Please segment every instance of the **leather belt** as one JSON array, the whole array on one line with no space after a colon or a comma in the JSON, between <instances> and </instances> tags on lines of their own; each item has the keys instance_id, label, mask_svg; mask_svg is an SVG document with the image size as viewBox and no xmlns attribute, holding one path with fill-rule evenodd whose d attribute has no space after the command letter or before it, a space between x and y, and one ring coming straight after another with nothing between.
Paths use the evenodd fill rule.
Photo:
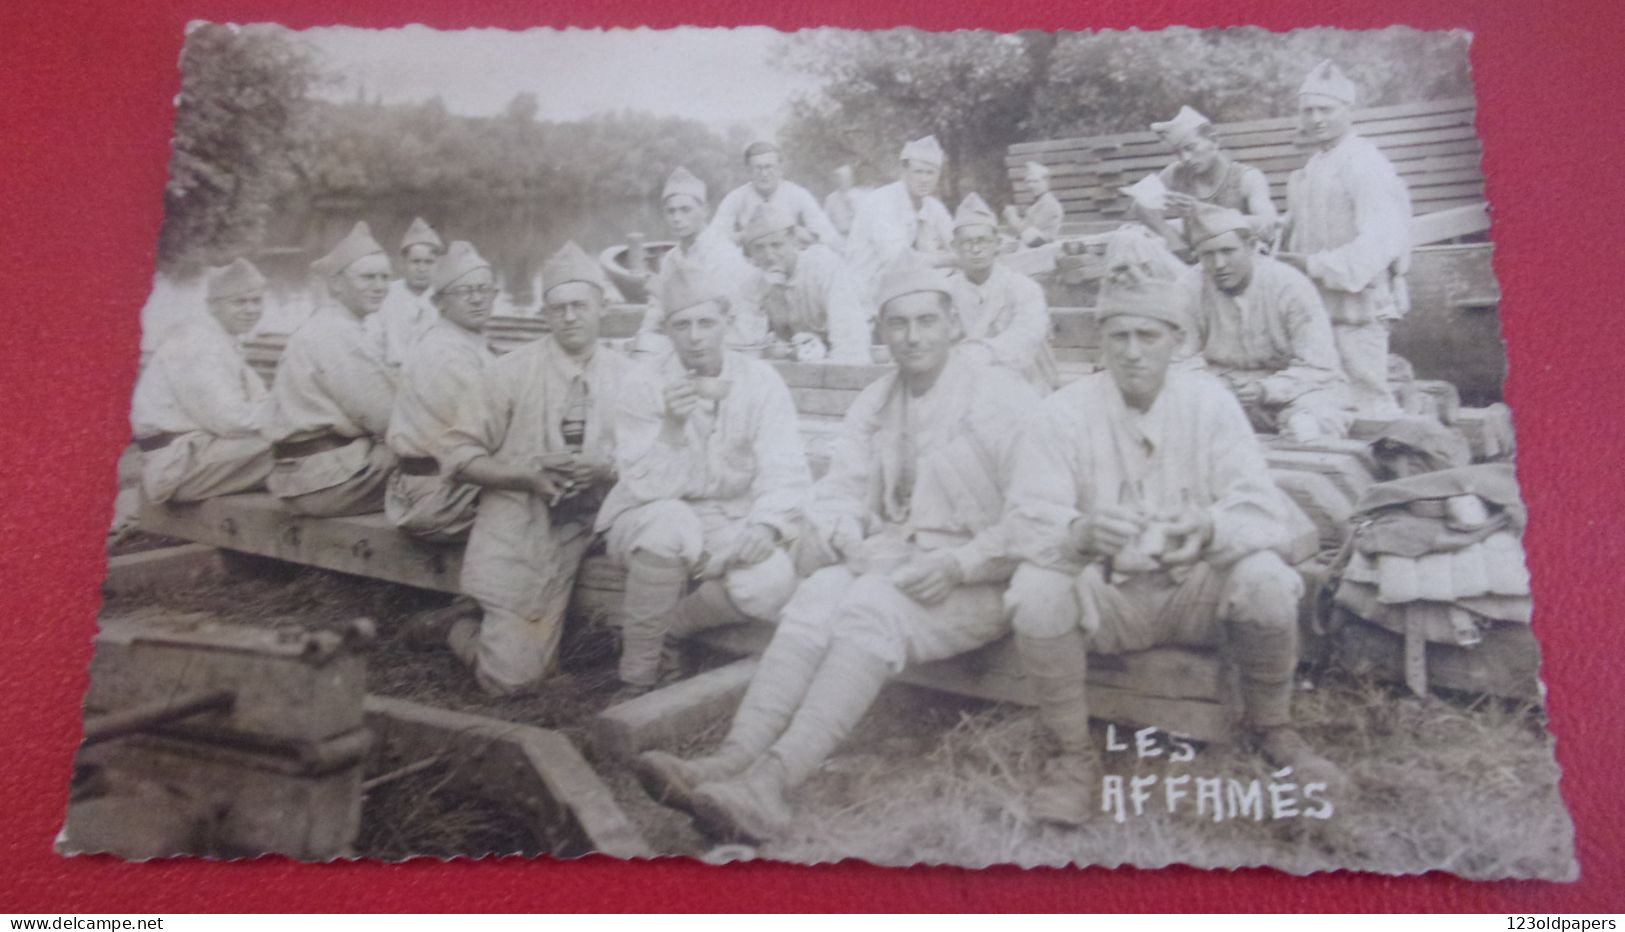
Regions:
<instances>
[{"instance_id":1,"label":"leather belt","mask_svg":"<svg viewBox=\"0 0 1625 932\"><path fill-rule=\"evenodd\" d=\"M328 432L308 439L296 441L284 441L273 444L273 456L277 459L297 459L346 446L355 439Z\"/></svg>"},{"instance_id":2,"label":"leather belt","mask_svg":"<svg viewBox=\"0 0 1625 932\"><path fill-rule=\"evenodd\" d=\"M400 472L405 475L418 477L439 475L439 465L437 459L433 457L401 457L398 461Z\"/></svg>"},{"instance_id":3,"label":"leather belt","mask_svg":"<svg viewBox=\"0 0 1625 932\"><path fill-rule=\"evenodd\" d=\"M180 433L160 433L149 437L135 438L134 442L142 452L152 452L166 447L183 434Z\"/></svg>"}]
</instances>

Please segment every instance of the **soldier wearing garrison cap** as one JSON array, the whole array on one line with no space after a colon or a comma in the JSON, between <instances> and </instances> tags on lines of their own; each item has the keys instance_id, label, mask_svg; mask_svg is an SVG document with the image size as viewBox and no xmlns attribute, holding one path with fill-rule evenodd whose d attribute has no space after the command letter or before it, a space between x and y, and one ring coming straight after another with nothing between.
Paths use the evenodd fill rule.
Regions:
<instances>
[{"instance_id":1,"label":"soldier wearing garrison cap","mask_svg":"<svg viewBox=\"0 0 1625 932\"><path fill-rule=\"evenodd\" d=\"M792 214L768 203L758 208L743 232L742 243L756 272L746 287L746 301L761 312L778 354L807 362L827 358L844 363L867 363L871 360L869 319L859 282L840 254L819 242L803 246Z\"/></svg>"},{"instance_id":2,"label":"soldier wearing garrison cap","mask_svg":"<svg viewBox=\"0 0 1625 932\"><path fill-rule=\"evenodd\" d=\"M401 277L393 282L380 310L366 320L365 325L379 342L386 363L394 368L402 366L411 347L439 318L432 296L431 279L438 260L446 249L440 237L422 218L415 218L404 235L398 249Z\"/></svg>"},{"instance_id":3,"label":"soldier wearing garrison cap","mask_svg":"<svg viewBox=\"0 0 1625 932\"><path fill-rule=\"evenodd\" d=\"M944 267L952 265L952 219L946 207L935 196L946 155L933 135L906 143L900 154L901 180L877 189L865 197L859 208L846 244L846 258L865 283L866 295L872 306L886 272L907 255L912 256L908 261Z\"/></svg>"},{"instance_id":4,"label":"soldier wearing garrison cap","mask_svg":"<svg viewBox=\"0 0 1625 932\"><path fill-rule=\"evenodd\" d=\"M771 205L791 216L799 235L832 248L840 249L842 236L811 193L803 187L783 178L782 153L775 143L759 140L749 145L744 152L744 161L750 173L750 181L728 193L718 206L711 226L743 247L743 234L750 219L761 207Z\"/></svg>"},{"instance_id":5,"label":"soldier wearing garrison cap","mask_svg":"<svg viewBox=\"0 0 1625 932\"><path fill-rule=\"evenodd\" d=\"M1291 174L1288 184L1289 231L1280 258L1305 272L1317 287L1331 320L1342 367L1356 408L1365 417L1393 417L1400 412L1388 385L1388 350L1390 327L1409 310L1404 274L1409 265L1409 226L1411 211L1408 190L1391 163L1375 145L1352 131L1352 108L1356 100L1355 86L1334 63L1326 60L1309 73L1299 91L1299 120L1302 139L1315 150L1304 167Z\"/></svg>"},{"instance_id":6,"label":"soldier wearing garrison cap","mask_svg":"<svg viewBox=\"0 0 1625 932\"><path fill-rule=\"evenodd\" d=\"M753 271L729 231L708 222L707 188L704 182L684 167L677 167L668 178L661 192L661 209L676 245L661 256L657 269L648 284L649 299L641 327L643 341L658 344L665 315L664 299L671 282L678 277L700 277L718 284L735 304L741 304L741 294ZM729 340L735 344L757 343L763 339L765 328L752 326L755 321L743 314Z\"/></svg>"},{"instance_id":7,"label":"soldier wearing garrison cap","mask_svg":"<svg viewBox=\"0 0 1625 932\"><path fill-rule=\"evenodd\" d=\"M267 392L263 380L246 364L238 338L253 329L261 317L266 281L249 261L240 257L229 265L208 270L205 288L207 313L169 333L140 374L132 400L132 425L134 440L141 452L141 489L149 502L194 501L260 487L271 470L270 446L260 435Z\"/></svg>"},{"instance_id":8,"label":"soldier wearing garrison cap","mask_svg":"<svg viewBox=\"0 0 1625 932\"><path fill-rule=\"evenodd\" d=\"M1151 128L1178 158L1157 175L1167 192L1166 209L1154 210L1136 201L1131 208L1132 215L1161 235L1175 253L1188 257L1190 247L1173 221L1186 221L1198 205L1207 204L1233 209L1247 216L1255 237L1267 241L1280 220L1270 194L1268 182L1262 171L1231 159L1220 147L1210 119L1188 106L1183 106L1172 120L1151 123Z\"/></svg>"},{"instance_id":9,"label":"soldier wearing garrison cap","mask_svg":"<svg viewBox=\"0 0 1625 932\"><path fill-rule=\"evenodd\" d=\"M1023 420L1040 400L1018 377L961 354L952 285L943 270L905 266L890 273L880 289L879 328L897 368L869 385L851 405L826 474L814 487L806 543L822 552L823 566L802 582L788 603L720 748L688 762L658 751L641 756L635 768L653 798L696 812L703 828L715 835L761 841L781 836L794 819L784 794L814 773L864 716L884 683L907 665L949 658L992 642L1008 632L1000 597L1009 572L1008 543L1000 528L1012 445Z\"/></svg>"},{"instance_id":10,"label":"soldier wearing garrison cap","mask_svg":"<svg viewBox=\"0 0 1625 932\"><path fill-rule=\"evenodd\" d=\"M444 471L442 443L462 401L475 390L484 370L495 358L482 333L496 295L492 266L466 241L454 241L434 266L428 290L437 312L435 320L409 350L403 365L387 441L401 461L386 490L385 511L393 524L410 534L437 542L465 538L475 518L479 487L454 480Z\"/></svg>"},{"instance_id":11,"label":"soldier wearing garrison cap","mask_svg":"<svg viewBox=\"0 0 1625 932\"><path fill-rule=\"evenodd\" d=\"M1188 271L1182 280L1192 323L1189 334L1191 350L1233 390L1257 430L1280 433L1299 442L1345 435L1352 419L1331 325L1315 287L1302 273L1270 257L1257 254L1251 222L1238 211L1202 205L1187 220L1186 237L1199 260L1199 268Z\"/></svg>"},{"instance_id":12,"label":"soldier wearing garrison cap","mask_svg":"<svg viewBox=\"0 0 1625 932\"><path fill-rule=\"evenodd\" d=\"M1023 176L1033 200L1025 213L1013 204L1006 207L1005 218L1022 246L1032 248L1053 242L1059 238L1064 216L1063 205L1050 189L1051 170L1037 161L1029 161L1024 164Z\"/></svg>"},{"instance_id":13,"label":"soldier wearing garrison cap","mask_svg":"<svg viewBox=\"0 0 1625 932\"><path fill-rule=\"evenodd\" d=\"M1105 288L1097 307L1106 371L1083 377L1049 396L1017 446L1006 524L1015 556L1021 561L1005 597L1020 656L1046 729L1059 749L1030 798L1030 812L1040 820L1078 825L1090 817L1100 776L1097 752L1090 735L1086 682L1088 654L1139 651L1162 643L1225 647L1239 668L1245 713L1265 756L1277 767L1292 766L1299 785L1337 780L1336 770L1309 748L1291 725L1290 700L1297 660L1297 620L1302 581L1274 550L1285 543L1292 505L1271 480L1263 452L1239 404L1219 382L1203 373L1169 370L1184 327L1183 292L1170 283Z\"/></svg>"},{"instance_id":14,"label":"soldier wearing garrison cap","mask_svg":"<svg viewBox=\"0 0 1625 932\"><path fill-rule=\"evenodd\" d=\"M1026 380L1038 393L1047 394L1058 384L1057 370L1049 345L1050 318L1043 290L1035 281L999 263L1000 243L997 218L979 194L970 193L960 205L954 217L953 243L959 266L948 277L955 289L955 298L964 329L964 354L1006 369Z\"/></svg>"},{"instance_id":15,"label":"soldier wearing garrison cap","mask_svg":"<svg viewBox=\"0 0 1625 932\"><path fill-rule=\"evenodd\" d=\"M725 347L733 310L726 286L703 276L679 273L663 281L662 325L673 349L646 360L627 378L616 420L616 464L620 478L599 513L596 528L608 532L608 552L627 569L619 676L630 692L646 690L658 684L667 637L679 638L711 625L775 617L795 586L795 570L784 548L795 540L810 476L791 393L777 370L769 363ZM690 595L689 583L702 581Z\"/></svg>"},{"instance_id":16,"label":"soldier wearing garrison cap","mask_svg":"<svg viewBox=\"0 0 1625 932\"><path fill-rule=\"evenodd\" d=\"M460 590L478 601L483 614L479 623L464 619L437 633L470 668L479 684L491 694L509 694L532 689L553 669L570 592L581 560L593 541L598 508L615 477L616 413L631 364L625 357L599 345L600 325L609 286L597 262L571 241L543 265L543 315L550 333L490 363L462 403L442 445L442 472L451 478L481 487L478 510L463 561Z\"/></svg>"},{"instance_id":17,"label":"soldier wearing garrison cap","mask_svg":"<svg viewBox=\"0 0 1625 932\"><path fill-rule=\"evenodd\" d=\"M296 511L323 516L359 514L382 509L386 482L397 460L383 440L392 416L397 385L396 372L384 362L379 344L364 328L364 319L380 310L392 277L388 258L364 222L358 223L327 255L313 263L313 270L325 279L333 302L318 309L289 339L272 384L269 413L262 433L272 444L276 462L267 484L271 492Z\"/></svg>"}]
</instances>

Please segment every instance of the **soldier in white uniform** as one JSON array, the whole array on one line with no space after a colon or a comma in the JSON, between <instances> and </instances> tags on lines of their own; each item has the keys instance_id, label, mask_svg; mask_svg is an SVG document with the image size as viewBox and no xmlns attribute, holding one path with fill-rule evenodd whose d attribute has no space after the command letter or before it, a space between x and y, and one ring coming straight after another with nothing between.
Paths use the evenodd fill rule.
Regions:
<instances>
[{"instance_id":1,"label":"soldier in white uniform","mask_svg":"<svg viewBox=\"0 0 1625 932\"><path fill-rule=\"evenodd\" d=\"M742 246L745 229L751 218L762 206L772 205L792 217L798 236L838 250L842 244L842 236L811 193L802 186L784 179L779 146L771 142L757 141L746 148L744 157L752 181L729 192L720 203L712 223L721 233Z\"/></svg>"},{"instance_id":2,"label":"soldier in white uniform","mask_svg":"<svg viewBox=\"0 0 1625 932\"><path fill-rule=\"evenodd\" d=\"M433 271L445 248L440 236L421 218L415 218L404 235L399 249L402 277L392 282L381 309L366 320L366 327L378 342L385 362L393 368L402 366L411 347L440 317L433 301L431 285Z\"/></svg>"},{"instance_id":3,"label":"soldier in white uniform","mask_svg":"<svg viewBox=\"0 0 1625 932\"><path fill-rule=\"evenodd\" d=\"M964 354L977 354L985 363L1001 366L1026 380L1040 393L1046 394L1058 385L1058 371L1049 345L1050 317L1043 289L1030 278L1000 264L997 219L983 199L973 192L960 205L954 217L954 248L958 265L950 276L965 335Z\"/></svg>"},{"instance_id":4,"label":"soldier in white uniform","mask_svg":"<svg viewBox=\"0 0 1625 932\"><path fill-rule=\"evenodd\" d=\"M875 308L881 282L895 265L947 267L955 262L951 249L953 221L946 207L935 196L946 155L933 135L905 144L900 155L902 179L879 188L863 198L846 243L846 258L865 283L867 301Z\"/></svg>"},{"instance_id":5,"label":"soldier in white uniform","mask_svg":"<svg viewBox=\"0 0 1625 932\"><path fill-rule=\"evenodd\" d=\"M747 256L758 271L746 287L747 300L765 317L768 331L782 355L808 362L828 358L838 363L870 363L869 319L858 280L839 253L819 242L804 246L796 233L796 218L772 204L760 207L742 234Z\"/></svg>"}]
</instances>

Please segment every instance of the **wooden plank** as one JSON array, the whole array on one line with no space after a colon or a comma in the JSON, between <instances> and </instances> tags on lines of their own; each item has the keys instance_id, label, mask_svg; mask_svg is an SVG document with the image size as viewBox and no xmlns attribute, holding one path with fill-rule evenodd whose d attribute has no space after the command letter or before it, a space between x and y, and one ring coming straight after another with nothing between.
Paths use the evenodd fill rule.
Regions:
<instances>
[{"instance_id":1,"label":"wooden plank","mask_svg":"<svg viewBox=\"0 0 1625 932\"><path fill-rule=\"evenodd\" d=\"M1266 459L1272 470L1294 470L1318 473L1325 476L1345 495L1352 501L1356 501L1375 480L1371 472L1358 457L1347 453L1275 449L1266 449Z\"/></svg>"},{"instance_id":2,"label":"wooden plank","mask_svg":"<svg viewBox=\"0 0 1625 932\"><path fill-rule=\"evenodd\" d=\"M442 753L450 750L479 764L459 770L467 772L459 787L519 813L531 823L542 845L568 843L558 854L573 855L600 853L622 858L653 857L654 851L615 801L612 793L565 736L547 729L419 704L398 698L368 695L364 701L369 725L387 745L409 742ZM574 843L557 837L561 828L576 829L581 836ZM559 809L569 822L561 825Z\"/></svg>"},{"instance_id":3,"label":"wooden plank","mask_svg":"<svg viewBox=\"0 0 1625 932\"><path fill-rule=\"evenodd\" d=\"M1478 203L1469 206L1440 211L1418 216L1411 222L1410 233L1413 246L1420 246L1488 231L1490 227L1490 217L1487 203Z\"/></svg>"},{"instance_id":4,"label":"wooden plank","mask_svg":"<svg viewBox=\"0 0 1625 932\"><path fill-rule=\"evenodd\" d=\"M1323 548L1335 548L1347 539L1353 502L1326 477L1318 473L1294 470L1271 470L1271 476L1275 482L1314 523L1317 529L1319 545Z\"/></svg>"},{"instance_id":5,"label":"wooden plank","mask_svg":"<svg viewBox=\"0 0 1625 932\"><path fill-rule=\"evenodd\" d=\"M649 748L674 746L712 724L732 716L758 664L754 657L748 657L606 708L590 724L589 739L592 750L600 761L624 761Z\"/></svg>"},{"instance_id":6,"label":"wooden plank","mask_svg":"<svg viewBox=\"0 0 1625 932\"><path fill-rule=\"evenodd\" d=\"M222 574L224 570L218 549L204 544L190 543L148 551L110 557L102 588L104 596L125 595L157 589L185 588Z\"/></svg>"},{"instance_id":7,"label":"wooden plank","mask_svg":"<svg viewBox=\"0 0 1625 932\"><path fill-rule=\"evenodd\" d=\"M253 493L221 497L194 504L143 505L139 521L145 531L223 548L436 591L456 593L461 561L461 546L427 544L393 528L381 513L339 518L316 518L294 514L269 494Z\"/></svg>"}]
</instances>

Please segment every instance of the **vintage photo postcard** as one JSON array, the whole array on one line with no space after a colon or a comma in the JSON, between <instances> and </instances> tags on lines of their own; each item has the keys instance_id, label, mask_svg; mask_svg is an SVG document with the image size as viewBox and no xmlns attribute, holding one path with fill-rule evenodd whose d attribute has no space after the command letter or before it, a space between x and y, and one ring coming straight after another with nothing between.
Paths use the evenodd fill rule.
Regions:
<instances>
[{"instance_id":1,"label":"vintage photo postcard","mask_svg":"<svg viewBox=\"0 0 1625 932\"><path fill-rule=\"evenodd\" d=\"M90 683L61 852L396 859L499 854L991 865L1188 865L1569 880L1578 874L1539 673L1475 109L1465 32L1257 29L1047 33L727 29L434 32L194 23L185 38L165 205Z\"/></svg>"}]
</instances>

